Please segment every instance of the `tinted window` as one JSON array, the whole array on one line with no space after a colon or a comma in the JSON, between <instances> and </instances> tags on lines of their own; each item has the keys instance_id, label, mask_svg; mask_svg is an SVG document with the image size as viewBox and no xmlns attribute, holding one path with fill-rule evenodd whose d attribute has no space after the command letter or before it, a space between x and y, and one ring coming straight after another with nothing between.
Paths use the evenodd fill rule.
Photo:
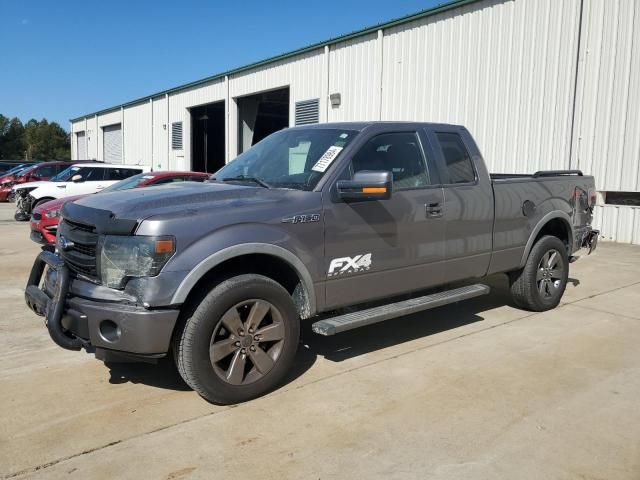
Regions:
<instances>
[{"instance_id":1,"label":"tinted window","mask_svg":"<svg viewBox=\"0 0 640 480\"><path fill-rule=\"evenodd\" d=\"M466 183L473 183L475 180L475 173L471 158L466 149L460 136L455 133L435 133L445 161L449 176L449 180L447 183L453 184Z\"/></svg>"},{"instance_id":2,"label":"tinted window","mask_svg":"<svg viewBox=\"0 0 640 480\"><path fill-rule=\"evenodd\" d=\"M39 177L45 178L49 178L55 176L58 172L56 166L44 166L34 170L33 174Z\"/></svg>"},{"instance_id":3,"label":"tinted window","mask_svg":"<svg viewBox=\"0 0 640 480\"><path fill-rule=\"evenodd\" d=\"M116 181L125 179L137 174L141 173L141 170L134 169L112 168L106 168L106 180Z\"/></svg>"},{"instance_id":4,"label":"tinted window","mask_svg":"<svg viewBox=\"0 0 640 480\"><path fill-rule=\"evenodd\" d=\"M152 185L159 185L178 182L182 182L185 180L184 177L179 176L177 177L168 177L162 178L156 181L152 182Z\"/></svg>"},{"instance_id":5,"label":"tinted window","mask_svg":"<svg viewBox=\"0 0 640 480\"><path fill-rule=\"evenodd\" d=\"M81 175L83 181L102 181L104 178L104 170L106 169L91 167L83 167L73 174Z\"/></svg>"},{"instance_id":6,"label":"tinted window","mask_svg":"<svg viewBox=\"0 0 640 480\"><path fill-rule=\"evenodd\" d=\"M389 171L393 173L394 190L420 187L431 184L430 178L420 147L417 134L412 132L400 132L379 135L368 141L357 153L352 160L353 173L364 170L381 171Z\"/></svg>"}]
</instances>

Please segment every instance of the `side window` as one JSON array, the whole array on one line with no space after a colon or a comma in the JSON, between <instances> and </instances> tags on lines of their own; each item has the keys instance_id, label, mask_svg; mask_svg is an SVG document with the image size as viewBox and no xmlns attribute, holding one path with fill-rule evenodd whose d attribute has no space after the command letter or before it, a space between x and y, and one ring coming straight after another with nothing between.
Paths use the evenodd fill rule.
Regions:
<instances>
[{"instance_id":1,"label":"side window","mask_svg":"<svg viewBox=\"0 0 640 480\"><path fill-rule=\"evenodd\" d=\"M474 168L471 158L459 134L440 132L435 134L442 152L445 161L449 176L449 180L447 183L453 184L468 183L473 183L476 179Z\"/></svg>"},{"instance_id":2,"label":"side window","mask_svg":"<svg viewBox=\"0 0 640 480\"><path fill-rule=\"evenodd\" d=\"M421 150L417 134L413 132L398 132L379 135L369 140L356 154L352 160L353 173L364 170L381 171L389 171L393 173L394 190L399 190L426 186L432 183Z\"/></svg>"},{"instance_id":3,"label":"side window","mask_svg":"<svg viewBox=\"0 0 640 480\"><path fill-rule=\"evenodd\" d=\"M152 185L159 185L173 183L179 182L183 182L185 178L181 177L166 177L152 183Z\"/></svg>"},{"instance_id":4,"label":"side window","mask_svg":"<svg viewBox=\"0 0 640 480\"><path fill-rule=\"evenodd\" d=\"M104 179L104 175L105 169L102 168L84 167L74 174L81 175L84 182L85 181L101 181Z\"/></svg>"},{"instance_id":5,"label":"side window","mask_svg":"<svg viewBox=\"0 0 640 480\"><path fill-rule=\"evenodd\" d=\"M47 178L55 176L58 172L55 166L49 165L51 166L44 166L35 170L34 173L39 177L43 178Z\"/></svg>"},{"instance_id":6,"label":"side window","mask_svg":"<svg viewBox=\"0 0 640 480\"><path fill-rule=\"evenodd\" d=\"M106 176L105 180L113 181L117 181L125 179L133 175L141 173L141 170L132 169L116 168L103 169L106 170Z\"/></svg>"}]
</instances>

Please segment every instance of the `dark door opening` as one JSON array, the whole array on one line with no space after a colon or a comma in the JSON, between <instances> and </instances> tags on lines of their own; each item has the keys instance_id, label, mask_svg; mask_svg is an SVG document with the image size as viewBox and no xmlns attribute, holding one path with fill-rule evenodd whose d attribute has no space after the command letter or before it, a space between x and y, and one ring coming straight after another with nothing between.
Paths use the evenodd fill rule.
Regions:
<instances>
[{"instance_id":1,"label":"dark door opening","mask_svg":"<svg viewBox=\"0 0 640 480\"><path fill-rule=\"evenodd\" d=\"M213 173L225 165L225 105L223 101L213 103L197 107L191 108L192 143L192 162L191 169L195 171Z\"/></svg>"},{"instance_id":2,"label":"dark door opening","mask_svg":"<svg viewBox=\"0 0 640 480\"><path fill-rule=\"evenodd\" d=\"M289 87L243 97L237 99L239 119L238 153L241 153L270 134L289 126Z\"/></svg>"}]
</instances>

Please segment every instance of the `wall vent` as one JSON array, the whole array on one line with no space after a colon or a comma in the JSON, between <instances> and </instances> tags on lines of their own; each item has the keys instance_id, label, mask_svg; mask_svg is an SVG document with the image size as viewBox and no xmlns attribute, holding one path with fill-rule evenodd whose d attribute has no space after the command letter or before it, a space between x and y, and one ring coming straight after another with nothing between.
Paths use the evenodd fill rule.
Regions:
<instances>
[{"instance_id":1,"label":"wall vent","mask_svg":"<svg viewBox=\"0 0 640 480\"><path fill-rule=\"evenodd\" d=\"M171 144L173 150L183 150L183 122L175 122L171 124Z\"/></svg>"},{"instance_id":2,"label":"wall vent","mask_svg":"<svg viewBox=\"0 0 640 480\"><path fill-rule=\"evenodd\" d=\"M319 123L319 99L311 99L313 100L308 100L296 102L295 107L295 126L302 125L314 124Z\"/></svg>"}]
</instances>

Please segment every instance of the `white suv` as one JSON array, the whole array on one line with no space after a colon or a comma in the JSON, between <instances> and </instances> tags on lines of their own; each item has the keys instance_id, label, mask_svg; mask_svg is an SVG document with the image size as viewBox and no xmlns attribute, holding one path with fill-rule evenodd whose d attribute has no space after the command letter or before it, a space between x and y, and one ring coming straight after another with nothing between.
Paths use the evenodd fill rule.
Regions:
<instances>
[{"instance_id":1,"label":"white suv","mask_svg":"<svg viewBox=\"0 0 640 480\"><path fill-rule=\"evenodd\" d=\"M32 211L36 206L51 200L76 195L95 193L119 181L129 177L149 170L149 166L108 164L98 163L76 164L69 167L58 175L53 181L28 183L14 186L17 208L16 217L23 216L29 217Z\"/></svg>"}]
</instances>

